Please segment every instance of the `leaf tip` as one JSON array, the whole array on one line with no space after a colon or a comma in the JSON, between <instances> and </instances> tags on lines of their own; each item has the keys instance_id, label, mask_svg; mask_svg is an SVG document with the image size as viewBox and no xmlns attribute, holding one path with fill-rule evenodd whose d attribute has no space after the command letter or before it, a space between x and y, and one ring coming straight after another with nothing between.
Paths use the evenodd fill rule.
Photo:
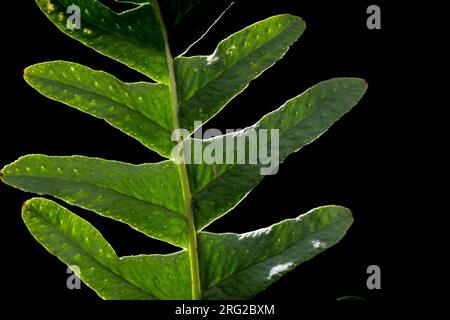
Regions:
<instances>
[{"instance_id":1,"label":"leaf tip","mask_svg":"<svg viewBox=\"0 0 450 320\"><path fill-rule=\"evenodd\" d=\"M29 200L25 201L22 205L22 209L23 211L27 209L28 209L31 200Z\"/></svg>"},{"instance_id":2,"label":"leaf tip","mask_svg":"<svg viewBox=\"0 0 450 320\"><path fill-rule=\"evenodd\" d=\"M361 78L361 79L363 86L364 93L363 93L364 95L367 91L369 87L369 83L367 79L363 78Z\"/></svg>"},{"instance_id":3,"label":"leaf tip","mask_svg":"<svg viewBox=\"0 0 450 320\"><path fill-rule=\"evenodd\" d=\"M353 210L347 209L347 213L349 217L349 218L353 224L354 221L354 215L352 211Z\"/></svg>"},{"instance_id":4,"label":"leaf tip","mask_svg":"<svg viewBox=\"0 0 450 320\"><path fill-rule=\"evenodd\" d=\"M353 221L354 219L354 215L351 209L344 207L339 207L342 211L343 214Z\"/></svg>"},{"instance_id":5,"label":"leaf tip","mask_svg":"<svg viewBox=\"0 0 450 320\"><path fill-rule=\"evenodd\" d=\"M304 32L307 26L306 20L302 17L298 16L289 16L294 18L293 21L297 26L300 29L298 30L302 33L300 35Z\"/></svg>"},{"instance_id":6,"label":"leaf tip","mask_svg":"<svg viewBox=\"0 0 450 320\"><path fill-rule=\"evenodd\" d=\"M28 75L28 68L25 68L23 71L23 78L26 79L27 79Z\"/></svg>"},{"instance_id":7,"label":"leaf tip","mask_svg":"<svg viewBox=\"0 0 450 320\"><path fill-rule=\"evenodd\" d=\"M42 198L32 198L26 201L22 204L22 211L24 214L27 210L29 212L28 208L29 209L34 206L36 206L37 203L41 203L41 200L46 200Z\"/></svg>"},{"instance_id":8,"label":"leaf tip","mask_svg":"<svg viewBox=\"0 0 450 320\"><path fill-rule=\"evenodd\" d=\"M306 20L302 17L298 17L301 23L306 26L307 25Z\"/></svg>"},{"instance_id":9,"label":"leaf tip","mask_svg":"<svg viewBox=\"0 0 450 320\"><path fill-rule=\"evenodd\" d=\"M369 81L368 80L364 78L360 78L360 79L366 88L368 88L369 84Z\"/></svg>"},{"instance_id":10,"label":"leaf tip","mask_svg":"<svg viewBox=\"0 0 450 320\"><path fill-rule=\"evenodd\" d=\"M352 82L352 84L358 89L358 93L359 91L361 95L360 99L367 92L369 85L369 83L367 79L359 77L355 78L349 78Z\"/></svg>"}]
</instances>

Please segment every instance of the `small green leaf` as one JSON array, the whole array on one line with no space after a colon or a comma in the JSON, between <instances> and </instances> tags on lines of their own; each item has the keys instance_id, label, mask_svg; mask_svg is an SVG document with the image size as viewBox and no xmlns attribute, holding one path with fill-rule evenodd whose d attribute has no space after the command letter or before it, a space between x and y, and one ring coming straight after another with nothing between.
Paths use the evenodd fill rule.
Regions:
<instances>
[{"instance_id":1,"label":"small green leaf","mask_svg":"<svg viewBox=\"0 0 450 320\"><path fill-rule=\"evenodd\" d=\"M295 219L286 220L270 227L243 234L221 234L201 233L199 248L205 299L250 299L262 291L289 271L335 244L343 237L353 221L350 211L345 208L334 206L328 206L315 209Z\"/></svg>"},{"instance_id":2,"label":"small green leaf","mask_svg":"<svg viewBox=\"0 0 450 320\"><path fill-rule=\"evenodd\" d=\"M63 200L70 204L94 211L99 214L125 223L151 237L166 241L177 246L186 247L187 240L185 212L178 174L175 164L169 161L153 164L146 164L137 166L118 162L77 156L71 157L50 157L42 155L30 155L21 158L2 170L3 182L25 191L36 193L42 195L50 195Z\"/></svg>"},{"instance_id":3,"label":"small green leaf","mask_svg":"<svg viewBox=\"0 0 450 320\"><path fill-rule=\"evenodd\" d=\"M163 31L157 10L152 3L143 5L120 14L116 13L96 0L36 0L43 13L64 33L103 54L119 61L159 82L168 83L168 72L165 54L165 44ZM81 29L68 29L67 22L71 14L67 14L67 8L72 5L77 5L81 10Z\"/></svg>"},{"instance_id":4,"label":"small green leaf","mask_svg":"<svg viewBox=\"0 0 450 320\"><path fill-rule=\"evenodd\" d=\"M133 137L149 148L156 151L164 156L169 157L174 144L171 140L171 134L174 129L172 124L173 112L169 102L169 94L168 87L163 84L154 84L142 82L127 84L104 72L94 70L71 62L57 61L38 64L29 67L25 70L24 77L29 84L42 94L54 100L61 102L98 118L103 119L113 126Z\"/></svg>"},{"instance_id":5,"label":"small green leaf","mask_svg":"<svg viewBox=\"0 0 450 320\"><path fill-rule=\"evenodd\" d=\"M194 121L206 122L218 112L233 98L244 90L248 84L282 57L288 50L290 45L300 37L305 29L305 24L300 18L289 15L279 15L259 22L231 36L219 44L214 53L208 56L180 57L175 60L176 77L183 80L178 85L180 108L181 127L194 131Z\"/></svg>"},{"instance_id":6,"label":"small green leaf","mask_svg":"<svg viewBox=\"0 0 450 320\"><path fill-rule=\"evenodd\" d=\"M24 204L22 214L24 220L32 235L50 252L69 266L76 266L81 270L78 276L104 299L130 300L153 299L155 298L124 279L120 272L119 260L112 248L94 227L74 214L53 202L43 199L35 198Z\"/></svg>"},{"instance_id":7,"label":"small green leaf","mask_svg":"<svg viewBox=\"0 0 450 320\"><path fill-rule=\"evenodd\" d=\"M289 101L277 110L267 115L254 125L227 137L220 136L204 142L204 148L210 144L219 142L224 145L224 154L223 159L227 158L227 145L228 141L237 146L236 138L249 135L262 129L279 129L279 155L281 163L290 154L297 151L314 140L328 130L334 123L355 106L364 94L367 88L367 84L363 79L349 78L338 78L323 82L311 88L301 95ZM263 177L261 173L262 164L248 164L253 153L248 152L246 161L247 164L236 164L238 148L234 148L234 163L209 165L204 163L188 165L188 170L193 198L197 226L201 229L236 206Z\"/></svg>"}]
</instances>

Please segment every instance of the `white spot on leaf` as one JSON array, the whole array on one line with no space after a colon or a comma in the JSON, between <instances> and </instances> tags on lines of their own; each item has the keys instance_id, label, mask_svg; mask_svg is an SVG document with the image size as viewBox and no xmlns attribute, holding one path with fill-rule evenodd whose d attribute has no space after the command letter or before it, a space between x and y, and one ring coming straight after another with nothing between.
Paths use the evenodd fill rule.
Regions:
<instances>
[{"instance_id":1,"label":"white spot on leaf","mask_svg":"<svg viewBox=\"0 0 450 320\"><path fill-rule=\"evenodd\" d=\"M218 61L220 59L214 54L207 57L207 64L210 65Z\"/></svg>"},{"instance_id":2,"label":"white spot on leaf","mask_svg":"<svg viewBox=\"0 0 450 320\"><path fill-rule=\"evenodd\" d=\"M270 270L269 277L268 279L272 279L272 278L285 272L289 270L294 264L295 263L289 262L288 263L280 264L275 266Z\"/></svg>"},{"instance_id":3,"label":"white spot on leaf","mask_svg":"<svg viewBox=\"0 0 450 320\"><path fill-rule=\"evenodd\" d=\"M325 248L326 246L327 245L323 242L319 240L313 240L312 239L311 244L315 250L316 249L321 248Z\"/></svg>"}]
</instances>

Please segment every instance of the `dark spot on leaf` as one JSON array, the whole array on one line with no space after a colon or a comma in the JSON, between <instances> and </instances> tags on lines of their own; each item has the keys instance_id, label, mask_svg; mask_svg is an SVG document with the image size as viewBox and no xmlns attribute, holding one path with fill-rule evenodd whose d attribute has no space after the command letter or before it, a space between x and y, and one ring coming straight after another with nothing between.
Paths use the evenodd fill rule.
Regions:
<instances>
[{"instance_id":1,"label":"dark spot on leaf","mask_svg":"<svg viewBox=\"0 0 450 320\"><path fill-rule=\"evenodd\" d=\"M24 202L22 205L22 209L24 209L28 208L28 201Z\"/></svg>"},{"instance_id":2,"label":"dark spot on leaf","mask_svg":"<svg viewBox=\"0 0 450 320\"><path fill-rule=\"evenodd\" d=\"M4 175L2 171L0 171L0 180L3 181Z\"/></svg>"}]
</instances>

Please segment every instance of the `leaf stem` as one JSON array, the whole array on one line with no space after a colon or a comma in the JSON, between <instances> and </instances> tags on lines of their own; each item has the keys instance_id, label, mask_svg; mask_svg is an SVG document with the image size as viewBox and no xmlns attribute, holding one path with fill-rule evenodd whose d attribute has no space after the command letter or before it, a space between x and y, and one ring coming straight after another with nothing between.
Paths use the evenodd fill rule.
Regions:
<instances>
[{"instance_id":1,"label":"leaf stem","mask_svg":"<svg viewBox=\"0 0 450 320\"><path fill-rule=\"evenodd\" d=\"M192 204L192 198L186 166L183 160L177 165L181 181L188 230L188 253L191 273L192 295L192 300L200 300L202 297L199 267L198 256L197 235ZM167 31L161 12L158 1L155 1L155 10L159 19L163 34L165 43L165 52L169 78L169 82L168 84L171 97L171 102L173 114L173 129L175 130L180 128L179 114L179 107L176 78L174 69L174 65L169 43ZM180 155L185 153L181 150Z\"/></svg>"}]
</instances>

